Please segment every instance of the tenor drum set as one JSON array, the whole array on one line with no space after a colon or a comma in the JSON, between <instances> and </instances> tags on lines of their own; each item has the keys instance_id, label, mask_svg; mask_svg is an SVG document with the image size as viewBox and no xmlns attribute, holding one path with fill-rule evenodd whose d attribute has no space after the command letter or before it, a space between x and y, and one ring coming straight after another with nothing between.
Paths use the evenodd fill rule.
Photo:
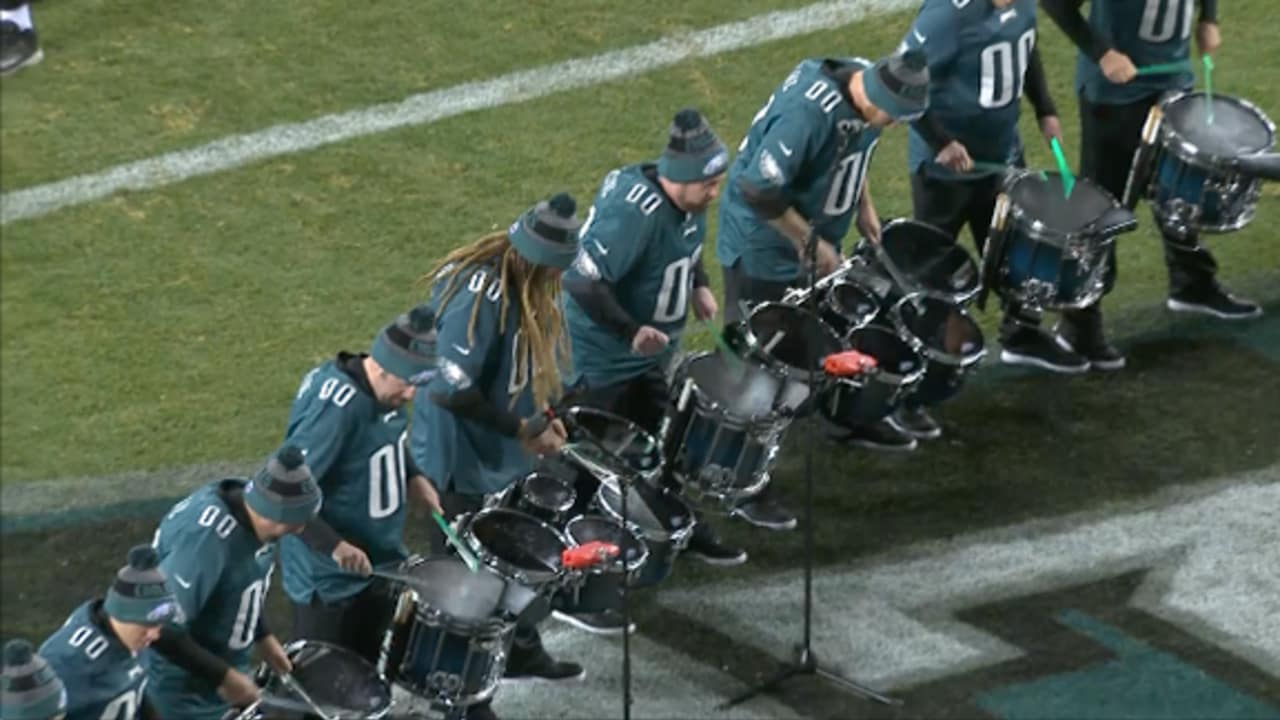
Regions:
<instances>
[{"instance_id":1,"label":"tenor drum set","mask_svg":"<svg viewBox=\"0 0 1280 720\"><path fill-rule=\"evenodd\" d=\"M689 354L674 366L668 406L656 437L618 414L575 406L560 413L570 436L565 448L455 522L455 530L482 565L475 573L456 557L412 558L397 568L389 590L395 609L377 668L342 648L305 639L287 646L295 668L290 682L311 697L311 705L280 701L270 713L251 709L242 718L311 717L375 720L388 714L393 683L454 718L493 695L502 676L517 622L536 622L554 609L575 614L617 609L626 588L646 588L669 578L698 521L694 510L720 514L764 491L791 422L814 413L836 427L859 427L881 420L902 405L933 406L954 397L985 352L984 336L966 307L992 290L1005 300L1038 310L1076 309L1098 301L1115 236L1134 229L1133 203L1148 198L1161 225L1177 233L1234 231L1253 218L1261 180L1280 177L1275 156L1262 155L1274 145L1274 124L1253 105L1228 96L1181 92L1152 110L1122 204L1093 182L1080 179L1067 197L1059 175L1012 168L1004 178L984 253L978 263L943 231L919 222L897 219L883 226L881 243L862 242L835 272L781 298L746 309L744 321L725 330L726 350ZM565 550L601 540L621 549L617 557L587 569L564 567ZM823 359L847 349L875 358L876 368L853 377L826 376ZM282 682L265 669L259 683L269 690ZM1215 124L1202 120L1211 104Z\"/></svg>"}]
</instances>

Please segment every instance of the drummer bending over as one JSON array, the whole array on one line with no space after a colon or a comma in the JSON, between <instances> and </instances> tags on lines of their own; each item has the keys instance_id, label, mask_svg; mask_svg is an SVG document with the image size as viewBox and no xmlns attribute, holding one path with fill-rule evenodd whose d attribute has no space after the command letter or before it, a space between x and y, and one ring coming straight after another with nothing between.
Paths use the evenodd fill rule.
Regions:
<instances>
[{"instance_id":1,"label":"drummer bending over","mask_svg":"<svg viewBox=\"0 0 1280 720\"><path fill-rule=\"evenodd\" d=\"M690 306L698 320L711 320L719 310L701 260L706 231L706 209L717 197L728 163L728 151L698 111L686 108L675 115L665 150L657 161L626 166L607 173L582 230L580 255L565 275L566 313L571 340L574 370L570 380L578 404L595 407L626 417L655 437L670 398L666 371L677 355ZM723 546L708 524L699 519L686 551L716 565L736 565L747 561L745 550ZM621 620L613 612L573 617L573 623L598 632L621 631Z\"/></svg>"},{"instance_id":2,"label":"drummer bending over","mask_svg":"<svg viewBox=\"0 0 1280 720\"><path fill-rule=\"evenodd\" d=\"M1137 67L1188 61L1193 0L1092 0L1088 21L1079 13L1083 0L1043 0L1044 9L1079 48L1076 77L1082 131L1080 173L1121 199L1148 114L1165 92L1192 89L1194 76L1190 71L1137 76ZM1255 303L1229 294L1216 282L1216 262L1194 233L1183 239L1161 227L1169 284L1168 308L1175 311L1201 313L1224 319L1242 319L1260 316L1263 310ZM1065 314L1058 330L1063 342L1096 364L1095 358L1108 359L1112 367L1123 367L1123 355L1106 341L1099 303L1082 310ZM1217 0L1202 0L1195 32L1201 54L1212 54L1220 43L1217 21ZM1105 285L1108 292L1114 284L1116 271L1114 246Z\"/></svg>"},{"instance_id":3,"label":"drummer bending over","mask_svg":"<svg viewBox=\"0 0 1280 720\"><path fill-rule=\"evenodd\" d=\"M302 448L326 500L316 519L298 536L281 541L283 584L294 608L293 637L342 645L376 665L384 633L388 629L395 606L382 580L368 578L372 566L396 566L408 556L403 540L407 501L411 498L428 510L440 510L437 492L408 455L407 412L405 408L417 389L436 369L435 318L429 307L416 307L380 330L368 353L340 352L304 375L291 407L285 442Z\"/></svg>"},{"instance_id":4,"label":"drummer bending over","mask_svg":"<svg viewBox=\"0 0 1280 720\"><path fill-rule=\"evenodd\" d=\"M960 7L947 0L925 0L902 45L926 53L931 77L929 112L910 126L909 161L914 218L957 236L967 223L979 253L983 253L997 197L1002 188L1003 166L1025 167L1023 145L1018 133L1019 102L1025 90L1046 141L1062 135L1037 46L1036 0L979 0ZM1038 367L1061 373L1084 373L1090 368L1090 361L1060 346L1053 335L1040 329L1040 312L1006 301L1000 332L1003 362ZM939 437L942 429L922 410L905 406L890 419L901 429L920 438ZM991 61L993 48L1006 50L1015 60L1006 64Z\"/></svg>"},{"instance_id":5,"label":"drummer bending over","mask_svg":"<svg viewBox=\"0 0 1280 720\"><path fill-rule=\"evenodd\" d=\"M568 363L568 343L561 311L560 274L577 256L579 226L574 199L562 193L527 210L504 232L492 233L449 253L422 281L432 283L430 304L436 309L440 371L415 397L410 449L417 464L439 488L446 518L480 510L486 494L496 493L532 470L536 456L555 454L565 442L566 431L560 420L550 419L547 410L562 392L560 369ZM585 670L577 663L555 661L548 655L534 626L523 622L517 628L506 670L506 678L566 680L583 678ZM468 717L493 717L487 703L469 708ZM432 528L433 553L445 552L443 534Z\"/></svg>"},{"instance_id":6,"label":"drummer bending over","mask_svg":"<svg viewBox=\"0 0 1280 720\"><path fill-rule=\"evenodd\" d=\"M150 545L141 545L130 550L127 564L119 570L105 596L92 599L78 607L58 630L45 641L39 651L65 685L67 699L66 710L70 718L152 719L161 718L145 695L146 675L139 661L139 654L159 637L163 624L175 619L177 603L164 574L158 568L158 555Z\"/></svg>"},{"instance_id":7,"label":"drummer bending over","mask_svg":"<svg viewBox=\"0 0 1280 720\"><path fill-rule=\"evenodd\" d=\"M840 265L840 244L856 213L859 230L873 242L880 242L880 223L866 185L867 170L882 128L916 117L927 108L928 73L922 53L888 56L874 64L862 59L816 58L801 61L756 115L730 171L726 191L720 205L717 256L724 273L726 321L740 320L739 300L748 304L780 300L790 286L803 283L801 261L812 230L818 236L817 273L824 277ZM871 448L914 450L916 440L883 421L848 431L838 439ZM796 516L766 498L738 508L740 516L754 524L777 529L795 528Z\"/></svg>"},{"instance_id":8,"label":"drummer bending over","mask_svg":"<svg viewBox=\"0 0 1280 720\"><path fill-rule=\"evenodd\" d=\"M169 581L181 611L176 622L165 627L153 645L147 665L148 696L161 717L189 720L219 720L231 706L246 706L258 699L258 689L247 674L252 649L277 672L291 672L291 662L267 624L263 605L274 567L274 542L298 531L315 516L322 497L297 447L285 446L250 480L234 478L210 482L174 506L161 522L152 542L159 558L159 569Z\"/></svg>"}]
</instances>

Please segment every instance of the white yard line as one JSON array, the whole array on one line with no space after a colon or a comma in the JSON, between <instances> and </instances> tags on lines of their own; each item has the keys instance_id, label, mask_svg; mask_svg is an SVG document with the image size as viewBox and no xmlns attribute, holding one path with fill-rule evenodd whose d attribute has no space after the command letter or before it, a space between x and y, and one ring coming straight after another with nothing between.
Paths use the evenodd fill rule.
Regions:
<instances>
[{"instance_id":1,"label":"white yard line","mask_svg":"<svg viewBox=\"0 0 1280 720\"><path fill-rule=\"evenodd\" d=\"M840 0L818 3L794 10L773 12L693 32L661 38L653 42L411 96L403 100L227 137L202 145L40 185L7 192L0 196L0 224L39 216L104 198L122 190L147 190L259 161L404 127L430 123L469 112L499 107L665 68L690 59L701 58L851 24L871 14L914 7L920 0Z\"/></svg>"}]
</instances>

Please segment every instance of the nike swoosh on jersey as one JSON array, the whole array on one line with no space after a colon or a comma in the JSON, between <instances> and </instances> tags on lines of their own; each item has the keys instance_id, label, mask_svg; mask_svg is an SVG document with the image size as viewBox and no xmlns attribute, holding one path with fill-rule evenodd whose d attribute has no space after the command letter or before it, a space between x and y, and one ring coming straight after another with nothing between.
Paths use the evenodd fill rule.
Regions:
<instances>
[{"instance_id":1,"label":"nike swoosh on jersey","mask_svg":"<svg viewBox=\"0 0 1280 720\"><path fill-rule=\"evenodd\" d=\"M791 157L793 153L792 149L788 147L785 143L779 141L778 144L779 147L785 156Z\"/></svg>"},{"instance_id":2,"label":"nike swoosh on jersey","mask_svg":"<svg viewBox=\"0 0 1280 720\"><path fill-rule=\"evenodd\" d=\"M920 43L925 43L927 39L926 36L922 35L917 29L913 28L912 33L916 40Z\"/></svg>"},{"instance_id":3,"label":"nike swoosh on jersey","mask_svg":"<svg viewBox=\"0 0 1280 720\"><path fill-rule=\"evenodd\" d=\"M599 243L599 241L593 239L592 242L596 247L598 251L602 256L608 254L609 250Z\"/></svg>"},{"instance_id":4,"label":"nike swoosh on jersey","mask_svg":"<svg viewBox=\"0 0 1280 720\"><path fill-rule=\"evenodd\" d=\"M697 226L693 225L685 228L683 232L683 236L686 237L692 234L697 231Z\"/></svg>"},{"instance_id":5,"label":"nike swoosh on jersey","mask_svg":"<svg viewBox=\"0 0 1280 720\"><path fill-rule=\"evenodd\" d=\"M1001 14L1000 19L1001 25L1016 17L1017 13L1016 9L1011 9Z\"/></svg>"},{"instance_id":6,"label":"nike swoosh on jersey","mask_svg":"<svg viewBox=\"0 0 1280 720\"><path fill-rule=\"evenodd\" d=\"M453 344L453 348L459 353L465 356L469 355L471 351L471 347L465 348L465 349L457 344Z\"/></svg>"},{"instance_id":7,"label":"nike swoosh on jersey","mask_svg":"<svg viewBox=\"0 0 1280 720\"><path fill-rule=\"evenodd\" d=\"M180 576L181 575L174 574L174 579L179 585L185 589L190 589L193 585Z\"/></svg>"}]
</instances>

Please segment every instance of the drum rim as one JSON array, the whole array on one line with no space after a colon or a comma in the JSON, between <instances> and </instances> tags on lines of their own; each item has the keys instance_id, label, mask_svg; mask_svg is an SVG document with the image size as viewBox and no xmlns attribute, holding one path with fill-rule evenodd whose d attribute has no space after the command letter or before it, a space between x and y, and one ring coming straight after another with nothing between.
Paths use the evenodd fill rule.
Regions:
<instances>
[{"instance_id":1,"label":"drum rim","mask_svg":"<svg viewBox=\"0 0 1280 720\"><path fill-rule=\"evenodd\" d=\"M897 335L917 352L928 360L936 361L951 366L963 369L968 368L980 361L987 353L985 336L981 333L981 328L964 307L951 302L945 294L925 292L908 294L896 302L890 310L890 317ZM903 304L919 297L940 300L949 304L977 330L982 343L978 351L971 356L963 356L938 350L931 347L910 330L903 317Z\"/></svg>"},{"instance_id":2,"label":"drum rim","mask_svg":"<svg viewBox=\"0 0 1280 720\"><path fill-rule=\"evenodd\" d=\"M576 490L572 483L567 482L555 475L545 470L535 468L521 477L519 481L509 486L503 492L507 492L519 484L522 490L525 483L534 477L546 477L558 483L569 491L569 496L566 501L558 505L549 507L541 504L533 503L542 510L558 514L566 512L571 509L576 502ZM522 497L530 497L522 494Z\"/></svg>"},{"instance_id":3,"label":"drum rim","mask_svg":"<svg viewBox=\"0 0 1280 720\"><path fill-rule=\"evenodd\" d=\"M415 588L401 585L400 593L408 592L413 594L413 614L416 618L427 610L433 613L439 619L431 623L424 620L424 624L441 628L462 635L490 639L500 637L509 623L496 615L474 620L463 619L425 601ZM412 569L431 562L450 561L462 563L461 559L448 555L425 556L413 554L400 564L400 571L406 574L412 575ZM509 581L491 568L485 568L499 581L505 583Z\"/></svg>"},{"instance_id":4,"label":"drum rim","mask_svg":"<svg viewBox=\"0 0 1280 720\"><path fill-rule=\"evenodd\" d=\"M630 467L629 463L623 462L629 471L640 475L646 476L660 472L662 463L662 449L658 437L630 419L616 413L594 407L582 405L573 405L563 411L563 415L573 417L583 414L588 414L601 416L613 421L617 421L626 426L628 430L636 433L647 440L655 455L658 460L658 464L655 468L648 470L641 470Z\"/></svg>"},{"instance_id":5,"label":"drum rim","mask_svg":"<svg viewBox=\"0 0 1280 720\"><path fill-rule=\"evenodd\" d=\"M1202 170L1213 171L1223 175L1240 175L1241 173L1222 167L1223 161L1229 161L1233 157L1208 152L1186 139L1167 119L1167 113L1170 106L1193 97L1207 95L1203 90L1185 90L1170 94L1161 100L1159 105L1162 113L1159 130L1159 140L1158 147L1162 150L1170 152L1181 160ZM1214 92L1213 99L1220 99L1237 104L1255 114L1268 132L1269 141L1266 146L1253 152L1257 153L1266 152L1274 148L1277 140L1277 129L1275 124L1267 114L1259 107L1245 98L1229 94Z\"/></svg>"},{"instance_id":6,"label":"drum rim","mask_svg":"<svg viewBox=\"0 0 1280 720\"><path fill-rule=\"evenodd\" d=\"M832 282L829 286L825 288L819 303L820 307L828 310L849 321L849 318L841 312L834 299L838 289L846 286L851 287L869 298L875 310L865 317L857 320L850 320L852 327L845 331L840 339L843 346L849 333L866 326L870 324L881 311L881 303L878 295L866 285L851 277L846 274Z\"/></svg>"},{"instance_id":7,"label":"drum rim","mask_svg":"<svg viewBox=\"0 0 1280 720\"><path fill-rule=\"evenodd\" d=\"M655 530L653 534L660 537L652 538L653 542L660 543L666 543L682 548L686 545L698 521L690 504L676 492L669 488L661 488L655 487L654 490L677 501L680 505L686 511L690 521L687 526L673 531L665 529ZM595 491L594 498L605 515L614 519L626 528L639 535L646 543L650 540L649 533L644 527L631 520L621 517L621 508L615 509L611 507L603 493L607 486L603 484Z\"/></svg>"},{"instance_id":8,"label":"drum rim","mask_svg":"<svg viewBox=\"0 0 1280 720\"><path fill-rule=\"evenodd\" d=\"M516 516L533 522L549 531L567 548L568 544L563 535L556 528L529 514L508 508L484 508L467 516L463 532L464 539L481 561L490 566L502 577L531 586L541 585L559 578L566 574L567 570L561 565L554 570L538 570L518 567L503 558L499 557L481 544L472 531L474 523L485 517L501 513Z\"/></svg>"},{"instance_id":9,"label":"drum rim","mask_svg":"<svg viewBox=\"0 0 1280 720\"><path fill-rule=\"evenodd\" d=\"M901 337L895 328L887 327L878 323L872 323L849 334L851 339L853 334L858 332L877 331L885 333L903 343L919 360L918 366L914 371L905 374L886 370L878 364L874 373L865 376L852 378L833 378L832 382L838 386L849 386L860 389L869 379L878 382L900 388L908 387L917 383L922 379L927 369L927 359L906 339Z\"/></svg>"},{"instance_id":10,"label":"drum rim","mask_svg":"<svg viewBox=\"0 0 1280 720\"><path fill-rule=\"evenodd\" d=\"M1081 240L1096 240L1100 249L1105 249L1115 241L1115 235L1103 236L1095 231L1086 233L1078 230L1066 232L1051 229L1039 219L1031 217L1025 209L1014 201L1011 192L1013 186L1030 176L1037 175L1038 171L1023 168L1016 172L1010 172L1006 186L1001 191L1008 201L1007 217L1012 219L1017 227L1025 232L1030 239L1045 243L1063 250L1071 243ZM1100 193L1116 208L1121 205L1109 191L1087 178L1081 177L1075 179L1077 185L1084 183ZM1003 231L1006 235L1012 232L1007 220Z\"/></svg>"},{"instance_id":11,"label":"drum rim","mask_svg":"<svg viewBox=\"0 0 1280 720\"><path fill-rule=\"evenodd\" d=\"M301 638L290 641L282 646L286 655L292 661L293 653L308 645L314 645L326 647L330 652L339 651L340 655L349 656L358 660L360 664L368 667L371 676L385 691L386 704L377 710L365 713L361 720L380 720L388 714L394 705L394 701L392 684L377 670L377 666L350 650L337 644L319 640ZM345 717L347 712L365 712L348 708L342 708L343 712L341 716Z\"/></svg>"},{"instance_id":12,"label":"drum rim","mask_svg":"<svg viewBox=\"0 0 1280 720\"><path fill-rule=\"evenodd\" d=\"M835 341L831 344L837 353L843 346L841 338L822 318L803 307L778 301L767 301L755 305L743 323L743 334L751 353L763 352L763 345L756 336L751 326L751 319L758 313L766 309L778 307L791 311L800 312L814 319L828 339ZM776 360L770 352L766 368L786 379L793 380L807 384L811 369L792 366ZM814 373L821 375L821 359L813 369Z\"/></svg>"},{"instance_id":13,"label":"drum rim","mask_svg":"<svg viewBox=\"0 0 1280 720\"><path fill-rule=\"evenodd\" d=\"M687 355L676 374L678 381L672 384L672 391L680 388L676 395L682 394L687 385L695 395L695 404L705 409L716 417L726 420L725 424L728 429L741 432L765 432L773 430L777 425L784 425L789 421L783 410L771 410L767 413L747 415L728 412L723 403L711 398L684 369L696 361L709 357L721 356L721 352L699 351ZM739 362L747 363L776 378L784 385L789 379L769 366L751 362L748 358L737 357ZM675 405L678 412L678 401Z\"/></svg>"},{"instance_id":14,"label":"drum rim","mask_svg":"<svg viewBox=\"0 0 1280 720\"><path fill-rule=\"evenodd\" d=\"M639 544L640 551L636 559L627 563L626 572L633 573L640 569L649 558L650 552L645 538L618 521L603 514L584 513L571 518L566 524L564 533L572 548L580 546L569 532L570 526L579 521L597 520L598 519L614 523L625 532L631 534L633 540ZM590 569L593 574L605 573L608 568L596 566ZM609 564L615 567L622 563L618 559Z\"/></svg>"},{"instance_id":15,"label":"drum rim","mask_svg":"<svg viewBox=\"0 0 1280 720\"><path fill-rule=\"evenodd\" d=\"M966 304L972 301L982 289L981 274L981 263L966 250L955 243L955 239L936 226L911 218L900 217L887 221L881 228L881 243L885 241L890 233L900 227L908 227L922 229L962 253L973 272L974 281L971 287L960 290L929 288L915 280L913 288L903 288L905 294L923 291L939 292L952 296L957 304ZM877 272L874 266L864 259L862 264L866 271ZM870 250L869 241L865 240L859 244L859 250ZM896 289L897 283L890 278L890 282ZM900 268L899 272L908 272ZM875 260L874 253L871 260Z\"/></svg>"}]
</instances>

